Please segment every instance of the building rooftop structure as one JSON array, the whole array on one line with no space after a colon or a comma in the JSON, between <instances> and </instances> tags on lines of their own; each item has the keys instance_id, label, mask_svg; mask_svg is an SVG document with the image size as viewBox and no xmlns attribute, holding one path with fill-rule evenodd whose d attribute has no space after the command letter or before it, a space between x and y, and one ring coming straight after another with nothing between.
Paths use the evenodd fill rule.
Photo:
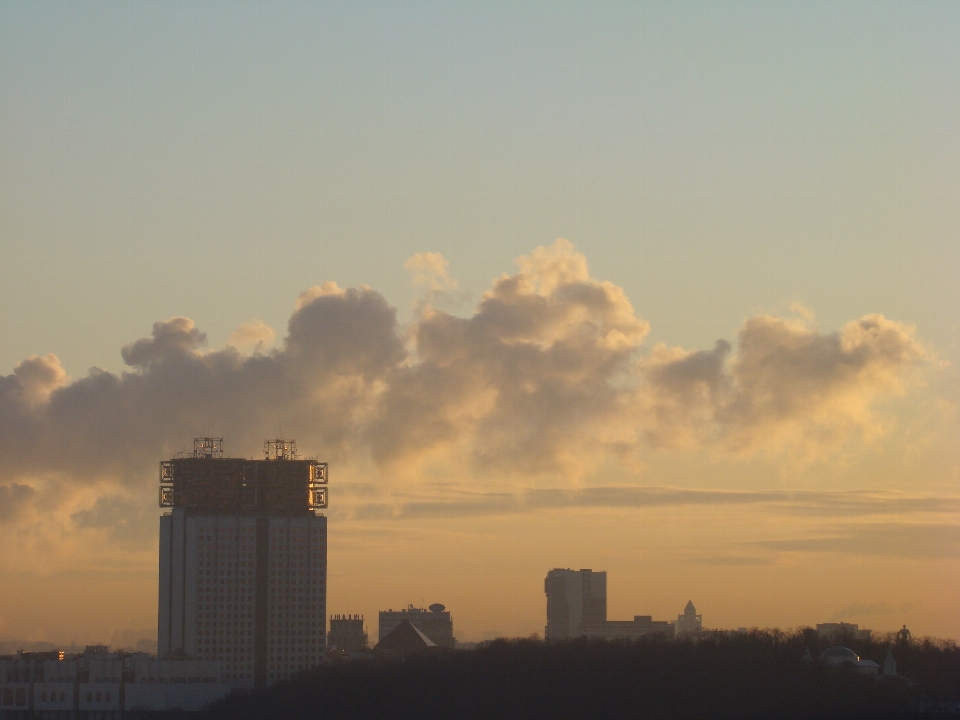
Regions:
<instances>
[{"instance_id":1,"label":"building rooftop structure","mask_svg":"<svg viewBox=\"0 0 960 720\"><path fill-rule=\"evenodd\" d=\"M450 611L446 610L445 606L439 603L435 603L426 608L416 608L411 604L405 609L395 611L391 609L379 612L378 639L382 640L403 622L408 621L438 646L452 648L456 646L456 641L453 634L453 623Z\"/></svg>"},{"instance_id":2,"label":"building rooftop structure","mask_svg":"<svg viewBox=\"0 0 960 720\"><path fill-rule=\"evenodd\" d=\"M195 438L193 456L173 458L160 463L160 506L166 508L184 508L187 514L220 515L311 515L327 506L327 464L312 458L304 459L297 454L296 440L277 439L264 441L264 460L223 457L223 438Z\"/></svg>"},{"instance_id":3,"label":"building rooftop structure","mask_svg":"<svg viewBox=\"0 0 960 720\"><path fill-rule=\"evenodd\" d=\"M386 652L404 655L439 647L430 638L408 620L403 620L378 642L374 649L378 652Z\"/></svg>"},{"instance_id":4,"label":"building rooftop structure","mask_svg":"<svg viewBox=\"0 0 960 720\"><path fill-rule=\"evenodd\" d=\"M822 651L819 658L829 666L834 667L843 665L856 663L860 661L859 656L852 650L844 646L835 646Z\"/></svg>"}]
</instances>

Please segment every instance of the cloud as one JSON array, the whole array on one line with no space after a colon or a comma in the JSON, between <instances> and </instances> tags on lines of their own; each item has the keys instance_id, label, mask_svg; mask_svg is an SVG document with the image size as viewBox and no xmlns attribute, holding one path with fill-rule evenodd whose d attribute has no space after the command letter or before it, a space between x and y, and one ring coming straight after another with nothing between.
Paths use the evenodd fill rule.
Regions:
<instances>
[{"instance_id":1,"label":"cloud","mask_svg":"<svg viewBox=\"0 0 960 720\"><path fill-rule=\"evenodd\" d=\"M729 554L725 555L713 555L693 556L686 559L686 562L692 564L716 566L768 566L776 564L776 559L771 557L750 555Z\"/></svg>"},{"instance_id":2,"label":"cloud","mask_svg":"<svg viewBox=\"0 0 960 720\"><path fill-rule=\"evenodd\" d=\"M392 517L410 519L499 515L569 508L606 508L613 509L682 507L689 506L762 506L773 514L815 517L858 518L873 516L903 516L907 514L931 514L960 515L960 496L910 496L889 492L723 491L641 486L615 486L610 487L564 488L530 488L517 492L454 492L449 497L407 499L392 503L382 501L361 503L356 506L356 516L364 519Z\"/></svg>"},{"instance_id":3,"label":"cloud","mask_svg":"<svg viewBox=\"0 0 960 720\"><path fill-rule=\"evenodd\" d=\"M258 319L254 319L238 326L228 339L228 345L243 349L253 347L260 351L274 342L275 336L273 328Z\"/></svg>"},{"instance_id":4,"label":"cloud","mask_svg":"<svg viewBox=\"0 0 960 720\"><path fill-rule=\"evenodd\" d=\"M851 526L846 528L839 528L836 533L825 537L760 541L756 545L772 551L798 553L833 553L892 556L911 559L940 560L960 560L960 524L917 524L892 522Z\"/></svg>"},{"instance_id":5,"label":"cloud","mask_svg":"<svg viewBox=\"0 0 960 720\"><path fill-rule=\"evenodd\" d=\"M58 358L53 353L42 356L33 355L20 362L15 368L11 376L0 377L0 394L7 402L18 401L28 408L35 408L47 402L51 393L58 388L66 385L69 379Z\"/></svg>"},{"instance_id":6,"label":"cloud","mask_svg":"<svg viewBox=\"0 0 960 720\"><path fill-rule=\"evenodd\" d=\"M207 339L205 333L200 332L189 318L175 317L165 320L153 323L152 339L143 338L122 348L121 355L127 365L144 368L153 362L176 355L188 356L194 354L196 349L206 344Z\"/></svg>"},{"instance_id":7,"label":"cloud","mask_svg":"<svg viewBox=\"0 0 960 720\"><path fill-rule=\"evenodd\" d=\"M659 345L640 363L640 371L647 383L644 398L646 438L656 446L683 446L701 443L716 445L735 452L792 447L814 454L824 448L834 448L856 435L868 440L883 435L887 427L875 410L877 399L902 394L914 370L932 357L915 339L913 328L874 313L847 324L838 332L822 333L809 325L808 320L761 315L748 319L739 333L735 354L728 342L720 340L712 351L688 352Z\"/></svg>"},{"instance_id":8,"label":"cloud","mask_svg":"<svg viewBox=\"0 0 960 720\"><path fill-rule=\"evenodd\" d=\"M433 252L422 252L414 255L404 261L403 265L412 275L414 285L421 287L431 293L455 291L459 289L458 281L449 275L449 261L442 254Z\"/></svg>"},{"instance_id":9,"label":"cloud","mask_svg":"<svg viewBox=\"0 0 960 720\"><path fill-rule=\"evenodd\" d=\"M496 278L471 313L462 318L429 306L406 328L382 294L369 287L343 288L331 281L301 292L278 347L266 347L273 331L258 320L241 325L224 348L208 348L206 334L186 317L154 322L151 334L120 349L128 370L116 374L97 369L72 382L54 355L30 356L0 380L0 508L4 518L23 518L30 492L57 499L73 526L86 531L134 509L119 498L153 497L157 461L191 445L192 436L209 427L227 438L227 453L253 455L280 420L305 453L318 455L386 490L438 474L455 484L495 474L505 482L521 476L530 491L493 497L429 498L377 508L377 502L355 499L357 515L501 512L578 504L601 506L694 501L670 490L579 487L586 472L607 461L629 463L653 447L710 448L735 455L761 450L827 452L841 441L879 438L891 425L877 409L878 402L904 392L929 355L906 325L870 314L832 333L820 332L807 320L760 315L746 320L735 343L720 340L708 351L643 346L650 330L619 286L591 277L585 257L564 239L518 259L516 272ZM404 263L427 292L456 290L447 261L437 253L421 253ZM748 502L747 496L701 495L701 502ZM821 505L796 501L796 512L821 513Z\"/></svg>"},{"instance_id":10,"label":"cloud","mask_svg":"<svg viewBox=\"0 0 960 720\"><path fill-rule=\"evenodd\" d=\"M500 277L483 296L473 315L464 319L437 310L423 316L411 332L417 362L401 367L393 374L368 435L374 457L381 462L405 460L437 448L459 446L474 465L528 473L548 472L581 465L588 457L634 443L636 434L623 415L629 399L620 386L629 375L632 361L648 331L648 324L637 317L621 288L590 278L584 258L564 239L519 260L520 272Z\"/></svg>"},{"instance_id":11,"label":"cloud","mask_svg":"<svg viewBox=\"0 0 960 720\"><path fill-rule=\"evenodd\" d=\"M921 605L919 599L907 602L896 604L884 601L869 603L856 602L841 609L830 618L830 622L859 618L903 614L910 612Z\"/></svg>"},{"instance_id":12,"label":"cloud","mask_svg":"<svg viewBox=\"0 0 960 720\"><path fill-rule=\"evenodd\" d=\"M92 506L76 510L70 517L76 527L82 529L106 530L112 538L128 542L145 543L155 535L155 513L149 511L154 508L145 506L144 499L134 500L121 495L113 494L98 497Z\"/></svg>"},{"instance_id":13,"label":"cloud","mask_svg":"<svg viewBox=\"0 0 960 720\"><path fill-rule=\"evenodd\" d=\"M36 491L29 485L15 484L0 484L0 523L8 522L17 518L35 499Z\"/></svg>"}]
</instances>

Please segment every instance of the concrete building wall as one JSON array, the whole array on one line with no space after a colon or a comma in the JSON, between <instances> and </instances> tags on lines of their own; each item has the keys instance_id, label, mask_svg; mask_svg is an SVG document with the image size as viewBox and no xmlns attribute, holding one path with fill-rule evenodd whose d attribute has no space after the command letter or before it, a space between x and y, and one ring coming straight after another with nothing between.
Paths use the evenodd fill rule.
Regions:
<instances>
[{"instance_id":1,"label":"concrete building wall","mask_svg":"<svg viewBox=\"0 0 960 720\"><path fill-rule=\"evenodd\" d=\"M86 711L117 712L121 711L121 683L79 683L78 709L82 712Z\"/></svg>"},{"instance_id":2,"label":"concrete building wall","mask_svg":"<svg viewBox=\"0 0 960 720\"><path fill-rule=\"evenodd\" d=\"M322 659L326 641L326 568L327 524L325 516L309 517L271 517L269 523L269 575L267 615L268 620L267 635L268 680L274 681L289 677L292 673L318 664Z\"/></svg>"},{"instance_id":3,"label":"concrete building wall","mask_svg":"<svg viewBox=\"0 0 960 720\"><path fill-rule=\"evenodd\" d=\"M594 638L601 638L609 640L635 640L652 635L659 635L668 639L675 639L675 629L674 624L666 621L655 621L649 616L635 616L633 620L627 621L612 621L608 620L601 623L584 623L582 630L583 635Z\"/></svg>"},{"instance_id":4,"label":"concrete building wall","mask_svg":"<svg viewBox=\"0 0 960 720\"><path fill-rule=\"evenodd\" d=\"M171 639L170 634L172 627L171 607L172 595L172 570L173 566L172 545L172 515L168 513L161 516L159 534L159 579L158 602L158 656L165 657L171 652Z\"/></svg>"},{"instance_id":5,"label":"concrete building wall","mask_svg":"<svg viewBox=\"0 0 960 720\"><path fill-rule=\"evenodd\" d=\"M125 686L125 711L197 711L208 705L229 695L233 690L233 686L227 683L146 684L136 683Z\"/></svg>"},{"instance_id":6,"label":"concrete building wall","mask_svg":"<svg viewBox=\"0 0 960 720\"><path fill-rule=\"evenodd\" d=\"M47 682L65 682L69 683L76 682L77 676L77 663L64 661L49 660L44 662L44 680Z\"/></svg>"},{"instance_id":7,"label":"concrete building wall","mask_svg":"<svg viewBox=\"0 0 960 720\"><path fill-rule=\"evenodd\" d=\"M66 711L75 709L75 682L46 682L35 684L33 693L35 710L44 711Z\"/></svg>"},{"instance_id":8,"label":"concrete building wall","mask_svg":"<svg viewBox=\"0 0 960 720\"><path fill-rule=\"evenodd\" d=\"M127 710L197 710L235 690L237 685L223 682L220 663L182 660L174 661L124 654L109 654L105 655L82 655L73 659L39 663L17 658L0 660L0 671L8 671L11 675L35 677L33 682L0 683L0 718L38 718L42 720L62 720L79 717L88 719L120 717Z\"/></svg>"},{"instance_id":9,"label":"concrete building wall","mask_svg":"<svg viewBox=\"0 0 960 720\"><path fill-rule=\"evenodd\" d=\"M159 645L161 656L176 657L180 652L186 657L219 662L223 668L220 680L239 687L255 687L259 670L264 683L285 678L297 671L317 664L322 660L326 633L326 564L327 528L325 516L260 517L254 516L185 515L182 508L174 508L171 515L161 518ZM164 552L164 526L170 528L169 553ZM166 615L163 609L165 602L171 609ZM164 575L171 577L167 590Z\"/></svg>"},{"instance_id":10,"label":"concrete building wall","mask_svg":"<svg viewBox=\"0 0 960 720\"><path fill-rule=\"evenodd\" d=\"M606 619L606 571L594 572L589 569L574 570L568 569L554 569L548 572L544 586L547 603L547 624L545 628L545 638L555 640L581 636L583 623L603 623Z\"/></svg>"},{"instance_id":11,"label":"concrete building wall","mask_svg":"<svg viewBox=\"0 0 960 720\"><path fill-rule=\"evenodd\" d=\"M328 647L335 648L340 651L349 652L362 652L368 648L368 637L364 627L364 618L360 616L337 616L331 616L329 623Z\"/></svg>"},{"instance_id":12,"label":"concrete building wall","mask_svg":"<svg viewBox=\"0 0 960 720\"><path fill-rule=\"evenodd\" d=\"M30 700L30 683L2 683L0 686L0 709L8 711L28 708Z\"/></svg>"}]
</instances>

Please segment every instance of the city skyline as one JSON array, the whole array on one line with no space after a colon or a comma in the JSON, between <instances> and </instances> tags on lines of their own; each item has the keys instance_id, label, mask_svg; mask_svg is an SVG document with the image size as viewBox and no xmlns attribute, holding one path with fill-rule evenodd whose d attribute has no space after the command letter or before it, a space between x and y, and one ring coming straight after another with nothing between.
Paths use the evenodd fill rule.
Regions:
<instances>
[{"instance_id":1,"label":"city skyline","mask_svg":"<svg viewBox=\"0 0 960 720\"><path fill-rule=\"evenodd\" d=\"M960 639L960 179L960 7L955 3L309 3L50 4L0 4L0 640L123 644L154 636L158 590L157 462L191 448L194 436L224 436L227 455L259 458L264 437L296 437L302 454L328 460L336 479L330 508L326 614L361 614L443 600L463 641L544 633L543 576L551 568L603 568L609 575L607 617L673 619L691 598L712 628L812 626L832 622Z\"/></svg>"}]
</instances>

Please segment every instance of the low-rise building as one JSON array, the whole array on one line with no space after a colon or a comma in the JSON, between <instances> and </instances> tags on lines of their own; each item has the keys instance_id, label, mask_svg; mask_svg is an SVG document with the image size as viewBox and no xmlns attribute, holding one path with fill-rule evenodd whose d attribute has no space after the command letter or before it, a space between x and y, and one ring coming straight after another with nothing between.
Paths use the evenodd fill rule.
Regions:
<instances>
[{"instance_id":1,"label":"low-rise building","mask_svg":"<svg viewBox=\"0 0 960 720\"><path fill-rule=\"evenodd\" d=\"M142 653L110 653L104 648L94 647L79 655L67 656L63 652L41 653L23 653L13 656L0 657L0 720L72 720L77 718L120 719L127 711L158 712L177 710L197 711L235 691L236 684L229 681L227 671L217 661L179 660L160 660Z\"/></svg>"},{"instance_id":2,"label":"low-rise building","mask_svg":"<svg viewBox=\"0 0 960 720\"><path fill-rule=\"evenodd\" d=\"M330 630L328 636L328 648L341 652L354 653L362 652L368 649L368 637L364 627L364 619L362 615L331 615L330 620Z\"/></svg>"},{"instance_id":3,"label":"low-rise building","mask_svg":"<svg viewBox=\"0 0 960 720\"><path fill-rule=\"evenodd\" d=\"M634 616L634 620L626 621L613 621L609 620L599 623L584 624L580 627L583 635L593 638L601 638L609 640L635 640L647 636L658 635L668 639L674 639L675 629L673 623L666 621L655 621L648 615L643 616Z\"/></svg>"},{"instance_id":4,"label":"low-rise building","mask_svg":"<svg viewBox=\"0 0 960 720\"><path fill-rule=\"evenodd\" d=\"M452 617L443 604L435 603L426 608L415 608L412 604L406 609L397 611L391 610L379 612L378 642L382 640L404 621L408 622L428 637L432 642L441 647L455 647L456 643L453 634Z\"/></svg>"},{"instance_id":5,"label":"low-rise building","mask_svg":"<svg viewBox=\"0 0 960 720\"><path fill-rule=\"evenodd\" d=\"M860 629L857 624L840 622L825 623L817 624L816 629L819 635L838 639L847 637L859 640L869 640L871 636L871 630L867 629Z\"/></svg>"}]
</instances>

